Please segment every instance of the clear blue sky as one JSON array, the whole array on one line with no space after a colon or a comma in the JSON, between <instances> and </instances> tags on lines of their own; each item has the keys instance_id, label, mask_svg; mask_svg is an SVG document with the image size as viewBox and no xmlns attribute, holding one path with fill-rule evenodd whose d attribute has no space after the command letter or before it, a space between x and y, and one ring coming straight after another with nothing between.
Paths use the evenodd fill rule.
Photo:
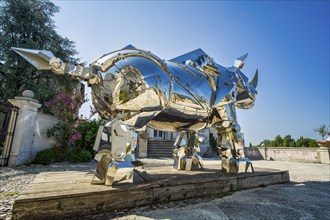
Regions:
<instances>
[{"instance_id":1,"label":"clear blue sky","mask_svg":"<svg viewBox=\"0 0 330 220\"><path fill-rule=\"evenodd\" d=\"M238 119L246 138L246 143L258 144L265 139L272 139L278 134L282 135L291 134L293 138L306 137L321 139L312 129L322 124L330 124L329 109L329 1L267 1L263 2L257 1L162 1L156 2L144 1L54 1L61 9L54 18L60 34L76 42L76 47L82 61L91 62L103 54L123 47L130 44L142 49L149 50L164 59L169 59L200 47L220 64L226 66L231 66L236 58L247 52L250 52L243 71L251 79L257 67L259 70L258 98L253 109L238 111Z\"/></svg>"}]
</instances>

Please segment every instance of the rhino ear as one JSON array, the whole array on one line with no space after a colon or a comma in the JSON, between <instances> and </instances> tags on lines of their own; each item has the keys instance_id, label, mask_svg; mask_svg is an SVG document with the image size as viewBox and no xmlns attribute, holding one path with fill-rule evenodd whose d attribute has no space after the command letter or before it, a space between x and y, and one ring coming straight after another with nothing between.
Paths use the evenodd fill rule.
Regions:
<instances>
[{"instance_id":1,"label":"rhino ear","mask_svg":"<svg viewBox=\"0 0 330 220\"><path fill-rule=\"evenodd\" d=\"M258 83L258 69L257 69L253 78L250 83L254 88L256 88Z\"/></svg>"},{"instance_id":2,"label":"rhino ear","mask_svg":"<svg viewBox=\"0 0 330 220\"><path fill-rule=\"evenodd\" d=\"M245 63L245 61L248 55L248 53L245 54L235 60L234 65L236 67L239 69L242 69Z\"/></svg>"}]
</instances>

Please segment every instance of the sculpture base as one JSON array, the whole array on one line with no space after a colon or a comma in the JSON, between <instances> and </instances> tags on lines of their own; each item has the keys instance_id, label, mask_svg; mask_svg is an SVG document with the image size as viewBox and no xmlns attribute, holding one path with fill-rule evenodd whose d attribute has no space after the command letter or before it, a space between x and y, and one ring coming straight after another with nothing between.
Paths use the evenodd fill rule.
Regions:
<instances>
[{"instance_id":1,"label":"sculpture base","mask_svg":"<svg viewBox=\"0 0 330 220\"><path fill-rule=\"evenodd\" d=\"M133 184L121 184L116 186L110 187L102 185L90 185L91 180L95 172L81 172L73 171L40 173L27 187L16 200L13 209L13 219L67 218L87 215L95 213L108 212L152 204L162 202L207 196L222 196L229 192L274 184L286 183L290 181L288 172L270 169L265 169L255 168L255 173L230 174L221 172L220 165L209 165L201 169L194 171L186 171L176 170L169 166L150 168L146 170L148 181L147 183L135 176Z\"/></svg>"}]
</instances>

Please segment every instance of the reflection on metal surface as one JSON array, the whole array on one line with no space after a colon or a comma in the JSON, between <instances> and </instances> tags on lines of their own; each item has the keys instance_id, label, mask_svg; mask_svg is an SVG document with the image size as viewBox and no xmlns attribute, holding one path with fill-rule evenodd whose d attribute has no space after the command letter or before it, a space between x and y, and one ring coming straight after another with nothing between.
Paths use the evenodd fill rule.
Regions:
<instances>
[{"instance_id":1,"label":"reflection on metal surface","mask_svg":"<svg viewBox=\"0 0 330 220\"><path fill-rule=\"evenodd\" d=\"M78 65L65 64L48 51L12 48L19 54L37 68L43 70L47 69L59 74L69 74L74 77L87 81L92 90L93 103L100 116L106 119L111 120L116 118L121 120L128 125L137 129L142 129L148 126L157 130L170 131L180 131L184 132L197 131L212 126L217 126L220 137L226 142L225 148L236 150L235 146L242 141L242 137L236 116L236 108L249 109L253 107L257 93L256 89L258 81L258 70L251 81L241 72L248 54L246 54L236 59L234 65L230 67L221 66L202 50L198 49L167 61L161 59L148 51L140 50L130 45L122 49L106 54L91 63L89 67L85 67ZM237 157L237 152L233 152L233 158Z\"/></svg>"},{"instance_id":2,"label":"reflection on metal surface","mask_svg":"<svg viewBox=\"0 0 330 220\"><path fill-rule=\"evenodd\" d=\"M197 154L200 152L199 143L201 141L193 130L188 132L182 132L178 135L174 144L175 148L176 147L173 151L174 165L173 167L176 169L185 170L195 170L199 168L203 168L203 162L202 158Z\"/></svg>"}]
</instances>

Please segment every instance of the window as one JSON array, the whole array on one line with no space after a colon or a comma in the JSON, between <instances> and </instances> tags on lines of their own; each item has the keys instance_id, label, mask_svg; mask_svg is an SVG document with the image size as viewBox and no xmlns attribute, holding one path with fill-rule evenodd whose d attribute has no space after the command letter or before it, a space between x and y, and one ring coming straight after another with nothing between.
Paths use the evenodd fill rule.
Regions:
<instances>
[{"instance_id":1,"label":"window","mask_svg":"<svg viewBox=\"0 0 330 220\"><path fill-rule=\"evenodd\" d=\"M165 132L157 130L154 130L153 133L153 137L156 138L163 138Z\"/></svg>"}]
</instances>

